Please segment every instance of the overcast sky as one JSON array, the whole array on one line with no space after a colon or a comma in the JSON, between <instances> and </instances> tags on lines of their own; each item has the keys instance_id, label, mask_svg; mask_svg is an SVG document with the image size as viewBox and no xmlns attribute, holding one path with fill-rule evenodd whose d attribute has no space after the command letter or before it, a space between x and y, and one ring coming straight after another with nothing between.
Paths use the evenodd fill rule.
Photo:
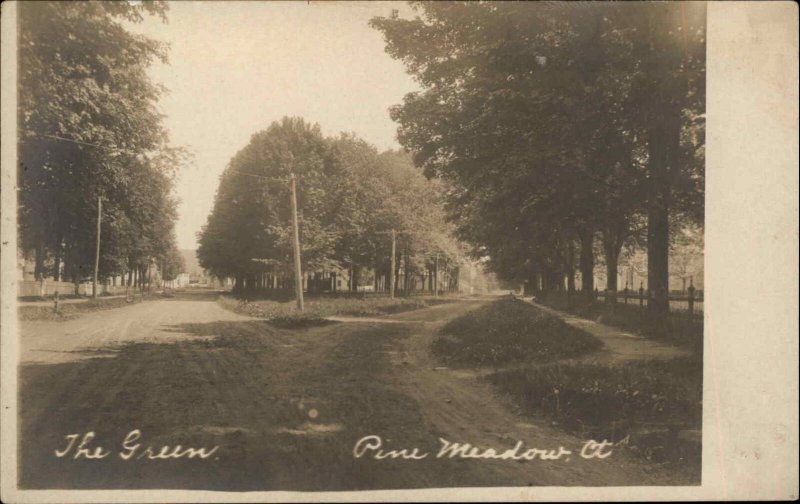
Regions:
<instances>
[{"instance_id":1,"label":"overcast sky","mask_svg":"<svg viewBox=\"0 0 800 504\"><path fill-rule=\"evenodd\" d=\"M389 118L388 107L401 102L403 95L418 88L400 63L386 55L381 34L368 26L368 20L377 15L388 15L392 9L408 10L405 4L381 2L292 3L250 2L171 2L167 25L154 17L135 27L136 31L171 44L169 65L156 64L151 70L152 78L170 89L159 105L174 144L186 146L194 155L194 164L181 172L176 190L181 201L176 229L179 247L196 248L196 236L211 210L219 176L232 156L247 144L251 135L286 115L299 116L321 125L324 134L333 135L342 131L353 132L381 149L396 148L396 124Z\"/></svg>"}]
</instances>

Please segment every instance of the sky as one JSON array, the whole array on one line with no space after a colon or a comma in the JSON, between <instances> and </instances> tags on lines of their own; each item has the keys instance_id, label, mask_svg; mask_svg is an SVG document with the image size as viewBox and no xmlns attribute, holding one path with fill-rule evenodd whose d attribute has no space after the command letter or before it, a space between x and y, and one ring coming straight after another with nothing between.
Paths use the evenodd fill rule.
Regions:
<instances>
[{"instance_id":1,"label":"sky","mask_svg":"<svg viewBox=\"0 0 800 504\"><path fill-rule=\"evenodd\" d=\"M382 35L367 25L373 16L390 14L393 8L408 11L405 4L386 2L170 2L167 25L154 17L130 29L170 44L169 65L157 63L149 70L152 78L170 91L158 104L173 144L186 147L193 155L192 164L181 169L176 186L176 194L180 201L176 229L179 247L187 250L197 248L196 236L211 210L220 175L233 155L248 143L251 135L284 116L298 116L320 125L325 136L351 131L380 149L397 148L396 125L390 120L388 108L401 102L403 95L419 88L400 63L385 54Z\"/></svg>"}]
</instances>

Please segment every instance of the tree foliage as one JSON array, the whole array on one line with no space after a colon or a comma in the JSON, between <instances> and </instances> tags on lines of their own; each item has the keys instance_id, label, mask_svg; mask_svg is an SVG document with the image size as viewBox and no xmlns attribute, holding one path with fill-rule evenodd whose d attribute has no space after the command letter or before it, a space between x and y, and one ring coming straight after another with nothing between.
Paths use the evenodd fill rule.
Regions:
<instances>
[{"instance_id":1,"label":"tree foliage","mask_svg":"<svg viewBox=\"0 0 800 504\"><path fill-rule=\"evenodd\" d=\"M474 254L486 257L501 277L559 287L565 274L572 285L577 256L585 290L591 290L595 240L600 239L609 278L616 280L616 266L622 246L639 244L664 253L669 231L658 222L663 212L696 221L702 219L705 9L703 5L641 3L411 2L416 14L411 20L394 15L370 21L384 35L388 54L402 61L423 90L409 94L390 113L399 124L398 137L428 176L444 178L453 188L447 193L451 219L458 222L459 236L474 244ZM650 285L661 288L665 273L658 271Z\"/></svg>"},{"instance_id":2,"label":"tree foliage","mask_svg":"<svg viewBox=\"0 0 800 504\"><path fill-rule=\"evenodd\" d=\"M402 258L408 270L422 270L438 251L444 259L456 260L459 253L443 215L439 186L425 178L404 153L390 151L381 153L366 142L352 135L343 134L335 138L324 138L319 128L300 119L286 117L252 136L250 143L234 156L222 176L212 212L200 235L199 258L203 266L219 277L234 277L241 288L255 287L262 274L288 279L292 266L290 197L289 180L293 173L297 178L298 219L304 271L349 270L356 278L360 270L388 273L390 258L390 229L398 233L398 261Z\"/></svg>"},{"instance_id":3,"label":"tree foliage","mask_svg":"<svg viewBox=\"0 0 800 504\"><path fill-rule=\"evenodd\" d=\"M22 250L35 253L37 278L51 273L58 279L61 273L77 283L93 272L98 198L103 200L100 277L118 276L132 269L145 268L152 261L166 256L174 245L173 223L176 217L176 200L170 195L175 172L186 153L170 146L156 103L166 90L150 81L145 71L154 60L167 61L167 48L160 43L125 30L123 22L141 22L146 15L156 15L166 21L167 2L144 1L135 5L128 2L25 2L20 5L19 142L20 229Z\"/></svg>"}]
</instances>

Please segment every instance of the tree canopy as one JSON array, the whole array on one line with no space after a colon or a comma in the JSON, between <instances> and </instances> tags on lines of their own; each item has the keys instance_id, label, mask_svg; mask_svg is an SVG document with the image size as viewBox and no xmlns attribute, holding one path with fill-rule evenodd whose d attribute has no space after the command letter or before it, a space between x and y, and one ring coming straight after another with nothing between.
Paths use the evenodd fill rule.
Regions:
<instances>
[{"instance_id":1,"label":"tree canopy","mask_svg":"<svg viewBox=\"0 0 800 504\"><path fill-rule=\"evenodd\" d=\"M349 270L357 277L362 268L387 274L391 257L388 231L395 230L399 237L397 254L408 271L424 269L438 252L443 260L457 260L460 251L452 238L451 228L445 221L441 203L441 189L438 184L427 180L404 153L388 151L380 154L373 146L349 133L326 139L318 127L300 119L286 117L252 136L249 144L233 157L221 178L213 209L199 237L198 256L203 266L217 276L236 278L238 287L246 288L264 274L288 277L292 267L291 222L288 178L293 174L297 177L298 218L304 271Z\"/></svg>"},{"instance_id":2,"label":"tree canopy","mask_svg":"<svg viewBox=\"0 0 800 504\"><path fill-rule=\"evenodd\" d=\"M98 198L102 199L103 208L100 277L116 276L166 257L174 246L175 201L171 193L175 173L186 153L171 146L155 104L166 90L150 81L146 71L153 61L167 61L167 46L126 30L123 23L138 23L146 16L158 16L166 22L167 2L147 1L134 4L127 2L25 2L20 4L19 145L20 225L22 250L35 252L37 278L51 273L58 280L61 274L77 282L90 275L94 263Z\"/></svg>"},{"instance_id":3,"label":"tree canopy","mask_svg":"<svg viewBox=\"0 0 800 504\"><path fill-rule=\"evenodd\" d=\"M416 16L407 20L396 15L372 19L371 25L383 33L388 54L402 61L423 90L409 94L390 113L399 124L398 137L427 175L444 179L453 187L448 196L451 218L458 221L459 235L473 244L475 255L486 256L502 278L561 285L564 273L571 282L577 250L584 290L591 291L595 240L600 238L609 278L616 280L616 265L622 245L632 241L649 247L650 287L656 296L665 295L669 215L702 220L705 9L702 5L678 3L621 3L411 2Z\"/></svg>"}]
</instances>

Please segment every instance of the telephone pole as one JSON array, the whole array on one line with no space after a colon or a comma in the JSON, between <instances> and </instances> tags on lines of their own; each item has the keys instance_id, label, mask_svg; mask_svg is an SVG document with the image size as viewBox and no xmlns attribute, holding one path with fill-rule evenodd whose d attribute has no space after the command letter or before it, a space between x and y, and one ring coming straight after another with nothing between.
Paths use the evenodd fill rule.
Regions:
<instances>
[{"instance_id":1,"label":"telephone pole","mask_svg":"<svg viewBox=\"0 0 800 504\"><path fill-rule=\"evenodd\" d=\"M396 263L395 265L396 245L396 232L393 228L391 231L392 244L391 242L391 259L390 282L390 297L393 298L395 297L395 271Z\"/></svg>"},{"instance_id":2,"label":"telephone pole","mask_svg":"<svg viewBox=\"0 0 800 504\"><path fill-rule=\"evenodd\" d=\"M435 259L434 278L434 297L438 297L439 284L438 279L439 281L439 275L438 277L439 269L438 267L439 263L439 254L437 251Z\"/></svg>"},{"instance_id":3,"label":"telephone pole","mask_svg":"<svg viewBox=\"0 0 800 504\"><path fill-rule=\"evenodd\" d=\"M92 297L95 298L97 297L97 285L99 265L100 247L101 222L102 204L102 200L99 195L97 200L98 204L97 218L96 241L96 251L94 269L93 282Z\"/></svg>"},{"instance_id":4,"label":"telephone pole","mask_svg":"<svg viewBox=\"0 0 800 504\"><path fill-rule=\"evenodd\" d=\"M382 231L375 233L381 235L386 234L390 234L392 240L391 244L390 275L390 297L395 298L396 282L395 276L396 260L396 238L398 234L412 234L408 232L398 231L393 229L389 231Z\"/></svg>"},{"instance_id":5,"label":"telephone pole","mask_svg":"<svg viewBox=\"0 0 800 504\"><path fill-rule=\"evenodd\" d=\"M293 233L293 245L295 273L295 282L297 305L300 312L304 312L303 286L302 282L301 263L299 236L299 231L297 213L296 186L296 178L292 172L290 180L291 190L291 202Z\"/></svg>"}]
</instances>

